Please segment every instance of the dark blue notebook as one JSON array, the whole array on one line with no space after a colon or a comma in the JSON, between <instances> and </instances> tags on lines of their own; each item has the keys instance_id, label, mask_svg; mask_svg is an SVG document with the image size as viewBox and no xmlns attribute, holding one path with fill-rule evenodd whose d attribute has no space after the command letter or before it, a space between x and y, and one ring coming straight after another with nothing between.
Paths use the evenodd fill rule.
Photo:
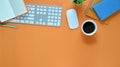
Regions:
<instances>
[{"instance_id":1,"label":"dark blue notebook","mask_svg":"<svg viewBox=\"0 0 120 67\"><path fill-rule=\"evenodd\" d=\"M98 15L99 19L103 21L104 20L115 13L120 10L120 0L103 0L103 1L94 6L93 8L97 15Z\"/></svg>"}]
</instances>

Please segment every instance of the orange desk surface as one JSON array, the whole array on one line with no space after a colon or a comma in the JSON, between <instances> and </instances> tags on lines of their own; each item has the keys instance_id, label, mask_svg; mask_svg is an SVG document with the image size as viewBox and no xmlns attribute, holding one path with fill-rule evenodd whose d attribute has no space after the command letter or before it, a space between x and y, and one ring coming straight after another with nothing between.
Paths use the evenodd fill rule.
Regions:
<instances>
[{"instance_id":1,"label":"orange desk surface","mask_svg":"<svg viewBox=\"0 0 120 67\"><path fill-rule=\"evenodd\" d=\"M68 24L66 18L66 10L73 8L77 9L77 13L78 13L80 26L84 20L91 19L87 17L86 17L84 13L89 3L89 0L86 0L86 3L80 7L76 7L71 4L71 1L73 0L25 0L25 3L28 4L41 4L45 5L62 6L63 10L62 20L62 24L61 27L57 27L37 26L33 25L15 24L9 23L10 25L14 25L18 26L18 29L13 29L2 27L0 27L0 67L120 67L120 12L119 12L112 16L112 18L109 23L108 25L103 24L98 21L95 22L98 24L98 30L96 35L92 37L87 37L82 34L80 27L78 29L74 30L70 30L68 27Z\"/></svg>"}]
</instances>

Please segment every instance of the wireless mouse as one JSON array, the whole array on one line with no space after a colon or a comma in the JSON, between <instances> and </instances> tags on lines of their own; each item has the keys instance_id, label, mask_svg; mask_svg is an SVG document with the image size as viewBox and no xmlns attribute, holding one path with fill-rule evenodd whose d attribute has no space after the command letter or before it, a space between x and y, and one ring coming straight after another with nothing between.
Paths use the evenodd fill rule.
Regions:
<instances>
[{"instance_id":1,"label":"wireless mouse","mask_svg":"<svg viewBox=\"0 0 120 67\"><path fill-rule=\"evenodd\" d=\"M78 28L79 24L77 14L75 9L69 9L69 11L68 9L66 13L67 15L68 24L70 29L74 29Z\"/></svg>"}]
</instances>

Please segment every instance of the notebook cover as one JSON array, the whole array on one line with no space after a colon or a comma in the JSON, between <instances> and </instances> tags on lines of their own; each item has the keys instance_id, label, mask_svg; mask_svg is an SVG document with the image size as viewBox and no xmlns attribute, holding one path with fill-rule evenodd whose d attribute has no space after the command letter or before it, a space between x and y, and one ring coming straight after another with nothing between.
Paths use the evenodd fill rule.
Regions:
<instances>
[{"instance_id":1,"label":"notebook cover","mask_svg":"<svg viewBox=\"0 0 120 67\"><path fill-rule=\"evenodd\" d=\"M102 1L103 0L90 0L90 3L87 9L85 14L87 14L85 15L96 20L100 20L99 19L96 14L92 8L92 7ZM103 23L108 24L108 23L110 19L111 18L107 19L104 21L102 21Z\"/></svg>"},{"instance_id":2,"label":"notebook cover","mask_svg":"<svg viewBox=\"0 0 120 67\"><path fill-rule=\"evenodd\" d=\"M120 0L116 0L112 1L114 0L111 0L107 1L109 0L105 0L99 3L93 7L94 10L98 16L101 21L102 19L102 21L106 19L115 13L120 10Z\"/></svg>"},{"instance_id":3,"label":"notebook cover","mask_svg":"<svg viewBox=\"0 0 120 67\"><path fill-rule=\"evenodd\" d=\"M102 0L90 0L90 3L88 8L86 12L86 15L94 19L99 20L96 14L93 10L92 7L96 4L100 2Z\"/></svg>"},{"instance_id":4,"label":"notebook cover","mask_svg":"<svg viewBox=\"0 0 120 67\"><path fill-rule=\"evenodd\" d=\"M1 0L0 3L0 10L1 8L0 13L0 22L3 22L18 16L23 14L27 12L27 10L24 4L23 0ZM4 7L4 8L3 9L3 7Z\"/></svg>"}]
</instances>

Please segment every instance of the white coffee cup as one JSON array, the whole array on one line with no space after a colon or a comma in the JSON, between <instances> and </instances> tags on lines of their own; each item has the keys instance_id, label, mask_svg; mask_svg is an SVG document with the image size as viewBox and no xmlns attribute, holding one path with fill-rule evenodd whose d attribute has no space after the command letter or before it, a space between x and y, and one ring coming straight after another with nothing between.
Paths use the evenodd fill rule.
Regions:
<instances>
[{"instance_id":1,"label":"white coffee cup","mask_svg":"<svg viewBox=\"0 0 120 67\"><path fill-rule=\"evenodd\" d=\"M84 21L81 27L82 33L87 36L93 36L97 31L97 27L98 29L96 22L92 20L87 20L85 21Z\"/></svg>"}]
</instances>

